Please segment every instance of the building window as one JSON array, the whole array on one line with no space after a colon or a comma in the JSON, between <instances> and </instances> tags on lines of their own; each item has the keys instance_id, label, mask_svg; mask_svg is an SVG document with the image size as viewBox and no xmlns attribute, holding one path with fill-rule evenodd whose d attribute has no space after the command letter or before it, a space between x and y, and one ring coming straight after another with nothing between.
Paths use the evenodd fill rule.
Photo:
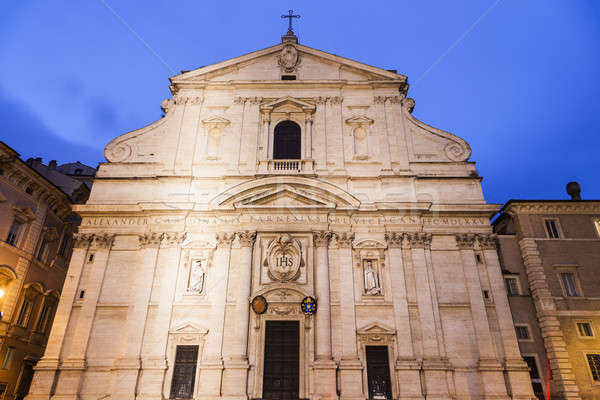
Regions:
<instances>
[{"instance_id":1,"label":"building window","mask_svg":"<svg viewBox=\"0 0 600 400\"><path fill-rule=\"evenodd\" d=\"M22 224L15 220L14 220L10 228L6 241L8 244L16 247L22 227Z\"/></svg>"},{"instance_id":2,"label":"building window","mask_svg":"<svg viewBox=\"0 0 600 400\"><path fill-rule=\"evenodd\" d=\"M593 381L596 382L600 382L600 354L596 354L590 353L585 355L587 356L586 357L591 376Z\"/></svg>"},{"instance_id":3,"label":"building window","mask_svg":"<svg viewBox=\"0 0 600 400\"><path fill-rule=\"evenodd\" d=\"M515 325L515 329L517 338L519 340L527 340L531 339L528 327L525 325Z\"/></svg>"},{"instance_id":4,"label":"building window","mask_svg":"<svg viewBox=\"0 0 600 400\"><path fill-rule=\"evenodd\" d=\"M5 355L3 359L2 366L1 368L4 369L9 369L10 365L11 364L15 348L13 347L8 347L6 351Z\"/></svg>"},{"instance_id":5,"label":"building window","mask_svg":"<svg viewBox=\"0 0 600 400\"><path fill-rule=\"evenodd\" d=\"M481 254L477 253L475 255L476 261L479 265L480 264L484 261L482 261L482 257Z\"/></svg>"},{"instance_id":6,"label":"building window","mask_svg":"<svg viewBox=\"0 0 600 400\"><path fill-rule=\"evenodd\" d=\"M39 247L37 255L37 259L42 262L44 262L48 243L47 239L44 237L41 242Z\"/></svg>"},{"instance_id":7,"label":"building window","mask_svg":"<svg viewBox=\"0 0 600 400\"><path fill-rule=\"evenodd\" d=\"M273 159L301 159L301 129L299 125L292 121L286 120L277 124L274 130L274 136Z\"/></svg>"},{"instance_id":8,"label":"building window","mask_svg":"<svg viewBox=\"0 0 600 400\"><path fill-rule=\"evenodd\" d=\"M58 253L60 257L66 258L67 251L70 246L71 239L70 236L69 232L66 232L63 236L62 240L60 244Z\"/></svg>"},{"instance_id":9,"label":"building window","mask_svg":"<svg viewBox=\"0 0 600 400\"><path fill-rule=\"evenodd\" d=\"M597 235L600 236L600 219L596 219L595 221L594 219L594 224L596 231Z\"/></svg>"},{"instance_id":10,"label":"building window","mask_svg":"<svg viewBox=\"0 0 600 400\"><path fill-rule=\"evenodd\" d=\"M507 291L508 296L515 296L520 294L518 283L518 281L516 277L508 277L506 278L505 279L505 283Z\"/></svg>"},{"instance_id":11,"label":"building window","mask_svg":"<svg viewBox=\"0 0 600 400\"><path fill-rule=\"evenodd\" d=\"M553 219L547 219L543 222L545 222L546 231L549 238L559 238L560 236L558 228L558 221Z\"/></svg>"},{"instance_id":12,"label":"building window","mask_svg":"<svg viewBox=\"0 0 600 400\"><path fill-rule=\"evenodd\" d=\"M565 295L568 297L579 297L580 295L578 289L577 289L575 273L573 272L561 272L560 275L561 281L564 291Z\"/></svg>"},{"instance_id":13,"label":"building window","mask_svg":"<svg viewBox=\"0 0 600 400\"><path fill-rule=\"evenodd\" d=\"M36 327L36 331L43 334L47 332L46 331L50 314L51 308L52 307L48 304L44 304L41 311Z\"/></svg>"},{"instance_id":14,"label":"building window","mask_svg":"<svg viewBox=\"0 0 600 400\"><path fill-rule=\"evenodd\" d=\"M580 322L576 322L577 332L579 337L585 338L589 338L594 337L594 333L591 322L586 321L582 321Z\"/></svg>"},{"instance_id":15,"label":"building window","mask_svg":"<svg viewBox=\"0 0 600 400\"><path fill-rule=\"evenodd\" d=\"M30 300L24 299L19 313L17 318L16 323L17 326L26 327L31 309L32 305L32 303Z\"/></svg>"},{"instance_id":16,"label":"building window","mask_svg":"<svg viewBox=\"0 0 600 400\"><path fill-rule=\"evenodd\" d=\"M172 381L170 399L191 399L193 395L198 354L198 345L184 345L176 347L176 355Z\"/></svg>"},{"instance_id":17,"label":"building window","mask_svg":"<svg viewBox=\"0 0 600 400\"><path fill-rule=\"evenodd\" d=\"M526 362L529 368L530 378L532 385L533 390L535 395L540 399L544 399L544 392L541 378L539 374L539 370L537 364L535 356L523 356L524 361Z\"/></svg>"}]
</instances>

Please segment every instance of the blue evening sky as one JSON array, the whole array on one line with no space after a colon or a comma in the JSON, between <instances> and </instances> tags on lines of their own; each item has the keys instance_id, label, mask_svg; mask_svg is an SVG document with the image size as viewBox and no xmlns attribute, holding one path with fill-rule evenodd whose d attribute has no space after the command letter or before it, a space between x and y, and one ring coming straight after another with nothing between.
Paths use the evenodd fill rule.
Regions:
<instances>
[{"instance_id":1,"label":"blue evening sky","mask_svg":"<svg viewBox=\"0 0 600 400\"><path fill-rule=\"evenodd\" d=\"M278 17L291 8L302 15L295 28L302 44L407 75L411 86L408 95L416 100L415 116L420 120L464 138L470 143L488 202L503 203L510 198L566 199L565 184L572 179L581 182L583 199L600 199L599 171L600 137L600 0L576 0L338 1L261 0L257 1L201 1L59 0L49 1L31 0L24 2L4 2L0 23L0 138L25 157L38 156L63 162L79 160L93 166L103 160L103 146L115 137L161 118L160 101L170 96L167 78L179 72L215 63L278 43L287 23Z\"/></svg>"}]
</instances>

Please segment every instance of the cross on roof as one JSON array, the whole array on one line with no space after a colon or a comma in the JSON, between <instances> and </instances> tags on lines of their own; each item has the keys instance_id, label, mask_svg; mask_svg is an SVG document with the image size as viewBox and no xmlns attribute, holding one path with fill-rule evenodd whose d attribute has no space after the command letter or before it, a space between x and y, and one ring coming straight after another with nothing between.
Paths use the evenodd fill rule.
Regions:
<instances>
[{"instance_id":1,"label":"cross on roof","mask_svg":"<svg viewBox=\"0 0 600 400\"><path fill-rule=\"evenodd\" d=\"M293 14L293 10L289 10L288 13L288 15L281 15L281 18L288 18L289 22L288 32L293 32L292 25L292 19L295 18L300 18L300 15L295 15Z\"/></svg>"}]
</instances>

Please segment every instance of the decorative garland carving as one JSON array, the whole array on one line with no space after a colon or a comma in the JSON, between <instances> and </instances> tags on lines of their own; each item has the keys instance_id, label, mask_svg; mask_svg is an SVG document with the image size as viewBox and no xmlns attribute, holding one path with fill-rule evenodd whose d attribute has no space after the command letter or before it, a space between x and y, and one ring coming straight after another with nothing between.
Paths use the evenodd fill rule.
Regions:
<instances>
[{"instance_id":1,"label":"decorative garland carving","mask_svg":"<svg viewBox=\"0 0 600 400\"><path fill-rule=\"evenodd\" d=\"M416 232L412 232L410 233L405 233L405 239L409 242L411 247L416 248L429 248L431 244L432 238L432 233Z\"/></svg>"},{"instance_id":2,"label":"decorative garland carving","mask_svg":"<svg viewBox=\"0 0 600 400\"><path fill-rule=\"evenodd\" d=\"M405 235L402 233L396 232L393 232L389 233L385 233L384 237L389 247L402 247L403 242L404 238Z\"/></svg>"},{"instance_id":3,"label":"decorative garland carving","mask_svg":"<svg viewBox=\"0 0 600 400\"><path fill-rule=\"evenodd\" d=\"M163 234L161 245L162 248L175 247L181 245L185 239L188 233L184 232L168 232Z\"/></svg>"}]
</instances>

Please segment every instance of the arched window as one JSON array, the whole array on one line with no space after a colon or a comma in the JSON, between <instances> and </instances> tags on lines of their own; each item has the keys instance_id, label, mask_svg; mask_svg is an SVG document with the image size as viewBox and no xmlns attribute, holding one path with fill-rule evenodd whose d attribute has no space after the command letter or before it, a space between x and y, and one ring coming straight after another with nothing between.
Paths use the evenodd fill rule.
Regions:
<instances>
[{"instance_id":1,"label":"arched window","mask_svg":"<svg viewBox=\"0 0 600 400\"><path fill-rule=\"evenodd\" d=\"M301 129L299 125L292 121L286 120L277 124L274 130L274 136L273 159L301 159Z\"/></svg>"}]
</instances>

